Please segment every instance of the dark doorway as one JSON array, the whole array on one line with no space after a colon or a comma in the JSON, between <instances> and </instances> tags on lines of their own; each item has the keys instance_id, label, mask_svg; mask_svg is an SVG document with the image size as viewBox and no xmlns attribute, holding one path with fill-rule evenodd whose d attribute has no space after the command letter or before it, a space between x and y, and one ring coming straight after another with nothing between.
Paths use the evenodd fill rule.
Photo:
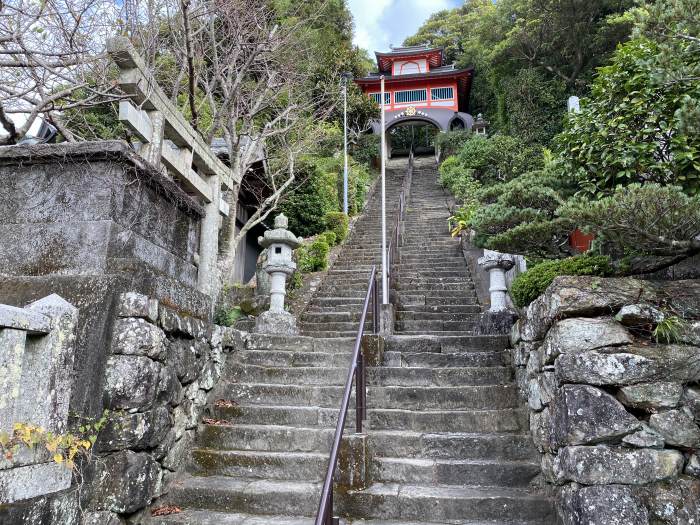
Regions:
<instances>
[{"instance_id":1,"label":"dark doorway","mask_svg":"<svg viewBox=\"0 0 700 525\"><path fill-rule=\"evenodd\" d=\"M430 123L418 121L397 124L388 131L388 139L390 143L391 156L407 156L412 149L416 155L434 154L435 150L435 137L439 131L437 127Z\"/></svg>"}]
</instances>

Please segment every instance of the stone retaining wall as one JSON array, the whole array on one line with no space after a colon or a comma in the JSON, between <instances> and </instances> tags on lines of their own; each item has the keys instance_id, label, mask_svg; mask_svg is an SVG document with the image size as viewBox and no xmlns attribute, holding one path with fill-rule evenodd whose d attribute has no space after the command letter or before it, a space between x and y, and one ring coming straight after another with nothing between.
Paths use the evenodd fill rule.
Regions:
<instances>
[{"instance_id":1,"label":"stone retaining wall","mask_svg":"<svg viewBox=\"0 0 700 525\"><path fill-rule=\"evenodd\" d=\"M532 437L542 456L542 469L546 481L557 488L559 512L565 524L627 525L700 523L700 458L696 451L700 446L700 322L700 281L650 282L631 279L604 279L588 277L560 277L531 305L512 331L513 355L519 387L528 401ZM665 317L674 315L689 320L674 344L658 344L650 334L655 325Z\"/></svg>"},{"instance_id":2,"label":"stone retaining wall","mask_svg":"<svg viewBox=\"0 0 700 525\"><path fill-rule=\"evenodd\" d=\"M0 524L16 523L76 525L110 525L143 523L147 518L146 508L157 498L167 492L177 470L182 467L210 393L218 381L227 356L243 345L243 334L233 329L220 327L178 312L154 299L135 293L124 293L119 296L105 371L94 371L104 375L101 404L109 411L108 424L99 434L94 449L95 455L90 465L83 465L70 490L0 508Z\"/></svg>"}]
</instances>

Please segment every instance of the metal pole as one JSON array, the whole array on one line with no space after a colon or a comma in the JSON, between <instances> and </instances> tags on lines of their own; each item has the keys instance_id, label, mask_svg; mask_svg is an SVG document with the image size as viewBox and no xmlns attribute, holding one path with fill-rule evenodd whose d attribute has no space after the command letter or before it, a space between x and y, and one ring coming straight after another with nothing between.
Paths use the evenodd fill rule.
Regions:
<instances>
[{"instance_id":1,"label":"metal pole","mask_svg":"<svg viewBox=\"0 0 700 525\"><path fill-rule=\"evenodd\" d=\"M348 148L347 125L347 77L344 77L343 85L344 103L344 168L343 191L343 210L346 215L348 215Z\"/></svg>"},{"instance_id":2,"label":"metal pole","mask_svg":"<svg viewBox=\"0 0 700 525\"><path fill-rule=\"evenodd\" d=\"M382 74L381 79L381 233L382 243L381 247L382 253L382 304L388 304L389 300L388 285L387 252L386 254L386 185L385 181L386 175L386 153L385 112L385 78Z\"/></svg>"}]
</instances>

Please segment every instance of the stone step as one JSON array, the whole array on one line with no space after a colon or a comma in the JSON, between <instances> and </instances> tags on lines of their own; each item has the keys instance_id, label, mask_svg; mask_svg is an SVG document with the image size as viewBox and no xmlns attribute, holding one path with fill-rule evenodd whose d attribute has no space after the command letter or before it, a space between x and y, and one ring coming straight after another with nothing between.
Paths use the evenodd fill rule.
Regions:
<instances>
[{"instance_id":1,"label":"stone step","mask_svg":"<svg viewBox=\"0 0 700 525\"><path fill-rule=\"evenodd\" d=\"M367 369L367 385L417 387L430 387L441 386L450 387L470 385L474 386L485 385L500 385L508 383L512 380L512 371L511 367L495 366L455 367L437 368L405 367L401 366L397 367L382 366L384 367L372 367Z\"/></svg>"},{"instance_id":2,"label":"stone step","mask_svg":"<svg viewBox=\"0 0 700 525\"><path fill-rule=\"evenodd\" d=\"M477 319L465 320L460 320L398 320L395 324L396 330L400 332L409 331L424 331L428 332L435 331L469 331L474 329L477 323Z\"/></svg>"},{"instance_id":3,"label":"stone step","mask_svg":"<svg viewBox=\"0 0 700 525\"><path fill-rule=\"evenodd\" d=\"M454 312L445 311L441 312L436 312L408 310L399 309L396 313L397 320L402 321L410 321L414 320L421 321L427 321L431 320L440 321L478 321L481 316L478 308L470 305L468 307L473 311L469 312L460 311Z\"/></svg>"},{"instance_id":4,"label":"stone step","mask_svg":"<svg viewBox=\"0 0 700 525\"><path fill-rule=\"evenodd\" d=\"M300 385L344 385L348 367L267 367L251 365L241 365L232 368L227 377L230 381L240 384L277 384Z\"/></svg>"},{"instance_id":5,"label":"stone step","mask_svg":"<svg viewBox=\"0 0 700 525\"><path fill-rule=\"evenodd\" d=\"M474 331L460 331L456 330L450 331L441 331L419 330L413 331L409 330L396 332L404 335L408 335L417 336L421 335L442 336L454 335L455 336L467 336L474 335Z\"/></svg>"},{"instance_id":6,"label":"stone step","mask_svg":"<svg viewBox=\"0 0 700 525\"><path fill-rule=\"evenodd\" d=\"M345 331L341 332L325 331L312 331L304 329L302 325L301 329L302 333L310 337L327 338L345 338L350 337L356 335L356 331Z\"/></svg>"},{"instance_id":7,"label":"stone step","mask_svg":"<svg viewBox=\"0 0 700 525\"><path fill-rule=\"evenodd\" d=\"M374 459L373 481L384 483L457 485L503 487L527 487L540 472L540 465L538 461L521 461L448 459L385 457L380 456Z\"/></svg>"},{"instance_id":8,"label":"stone step","mask_svg":"<svg viewBox=\"0 0 700 525\"><path fill-rule=\"evenodd\" d=\"M198 448L192 451L192 473L201 476L225 476L272 480L300 480L322 482L327 468L329 451L322 452L288 452L222 450Z\"/></svg>"},{"instance_id":9,"label":"stone step","mask_svg":"<svg viewBox=\"0 0 700 525\"><path fill-rule=\"evenodd\" d=\"M314 525L314 519L309 517L298 517L255 515L236 512L221 512L212 510L194 509L186 509L179 513L160 517L151 517L148 523L152 525Z\"/></svg>"},{"instance_id":10,"label":"stone step","mask_svg":"<svg viewBox=\"0 0 700 525\"><path fill-rule=\"evenodd\" d=\"M501 351L509 346L509 336L480 335L458 336L446 336L442 337L419 335L421 336L408 336L396 334L385 339L385 351L408 352L412 353L425 352L436 352L449 353L473 351Z\"/></svg>"},{"instance_id":11,"label":"stone step","mask_svg":"<svg viewBox=\"0 0 700 525\"><path fill-rule=\"evenodd\" d=\"M533 524L550 525L556 523L555 513L552 503L544 497L536 495L526 489L518 488L506 488L433 485L406 485L394 483L376 483L367 489L360 491L350 490L346 496L339 500L343 515L351 516L355 518L392 519L399 517L406 520L441 521L452 523L463 523L468 520L492 520L496 523L502 524L518 520Z\"/></svg>"},{"instance_id":12,"label":"stone step","mask_svg":"<svg viewBox=\"0 0 700 525\"><path fill-rule=\"evenodd\" d=\"M247 425L266 425L287 426L301 428L333 428L337 422L339 403L335 408L319 407L311 407L275 405L247 405L231 407L215 407L211 410L216 419L227 421L234 425L242 424ZM355 414L352 408L348 414L348 422L354 421ZM348 423L348 428L352 428L352 423Z\"/></svg>"},{"instance_id":13,"label":"stone step","mask_svg":"<svg viewBox=\"0 0 700 525\"><path fill-rule=\"evenodd\" d=\"M305 428L277 425L241 424L237 423L233 425L200 425L198 441L201 447L222 450L240 450L282 452L318 452L329 451L334 435L334 428Z\"/></svg>"},{"instance_id":14,"label":"stone step","mask_svg":"<svg viewBox=\"0 0 700 525\"><path fill-rule=\"evenodd\" d=\"M181 506L225 512L233 512L266 516L296 515L301 516L313 516L317 508L321 491L321 483L316 482L279 480L266 480L239 478L224 476L186 476L173 485L167 499ZM260 524L273 523L266 521L261 521Z\"/></svg>"},{"instance_id":15,"label":"stone step","mask_svg":"<svg viewBox=\"0 0 700 525\"><path fill-rule=\"evenodd\" d=\"M479 305L471 304L451 304L447 305L435 305L431 306L425 305L420 305L401 307L397 311L398 314L429 313L433 314L456 313L465 313L480 314L482 310Z\"/></svg>"},{"instance_id":16,"label":"stone step","mask_svg":"<svg viewBox=\"0 0 700 525\"><path fill-rule=\"evenodd\" d=\"M346 366L350 357L350 352L334 353L310 352L274 351L275 350L250 351L246 350L238 353L233 358L233 362L242 365L252 365L266 367L341 367Z\"/></svg>"},{"instance_id":17,"label":"stone step","mask_svg":"<svg viewBox=\"0 0 700 525\"><path fill-rule=\"evenodd\" d=\"M354 344L354 338L349 337L344 339L332 338L327 339L304 336L279 336L264 334L258 334L252 333L247 335L247 343L246 348L249 350L268 350L285 351L308 352L328 352L333 353L347 351L352 351Z\"/></svg>"},{"instance_id":18,"label":"stone step","mask_svg":"<svg viewBox=\"0 0 700 525\"><path fill-rule=\"evenodd\" d=\"M451 354L431 353L427 352L417 353L395 352L384 352L384 365L388 367L417 367L438 368L461 367L484 367L503 366L507 364L510 358L505 352L492 352L468 352Z\"/></svg>"},{"instance_id":19,"label":"stone step","mask_svg":"<svg viewBox=\"0 0 700 525\"><path fill-rule=\"evenodd\" d=\"M385 431L369 430L371 448L376 456L399 456L409 458L461 459L463 460L474 459L515 461L536 459L538 455L529 433L475 433L463 432L441 433L386 430Z\"/></svg>"},{"instance_id":20,"label":"stone step","mask_svg":"<svg viewBox=\"0 0 700 525\"><path fill-rule=\"evenodd\" d=\"M360 321L362 313L361 308L354 312L334 310L336 311L316 311L315 309L305 311L300 319L305 323L309 323L313 324L318 323L327 323L350 322L356 325ZM373 313L371 307L366 314L366 321L371 323L373 319Z\"/></svg>"},{"instance_id":21,"label":"stone step","mask_svg":"<svg viewBox=\"0 0 700 525\"><path fill-rule=\"evenodd\" d=\"M403 288L398 291L399 301L403 304L409 304L414 301L424 299L428 305L428 300L433 300L443 298L451 298L454 303L454 298L458 298L476 300L476 295L473 287L462 289L456 289L450 286L442 287L422 287L412 286L409 288ZM457 303L460 304L469 304L467 303Z\"/></svg>"},{"instance_id":22,"label":"stone step","mask_svg":"<svg viewBox=\"0 0 700 525\"><path fill-rule=\"evenodd\" d=\"M398 305L400 309L404 309L411 308L415 306L433 306L459 304L469 304L478 305L477 296L473 293L456 292L455 294L446 295L428 294L400 294L398 298Z\"/></svg>"},{"instance_id":23,"label":"stone step","mask_svg":"<svg viewBox=\"0 0 700 525\"><path fill-rule=\"evenodd\" d=\"M528 416L525 409L479 410L416 411L396 409L376 409L370 408L368 412L369 428L376 430L403 430L441 432L522 432L528 430Z\"/></svg>"},{"instance_id":24,"label":"stone step","mask_svg":"<svg viewBox=\"0 0 700 525\"><path fill-rule=\"evenodd\" d=\"M368 405L375 409L388 408L397 408L413 410L461 410L514 408L522 405L514 384L495 384L472 386L381 386L369 386L367 390L368 398ZM261 384L230 384L223 389L227 397L244 406L261 404L265 405L276 404L291 406L314 406L330 408L339 407L344 387L338 386L281 385Z\"/></svg>"}]
</instances>

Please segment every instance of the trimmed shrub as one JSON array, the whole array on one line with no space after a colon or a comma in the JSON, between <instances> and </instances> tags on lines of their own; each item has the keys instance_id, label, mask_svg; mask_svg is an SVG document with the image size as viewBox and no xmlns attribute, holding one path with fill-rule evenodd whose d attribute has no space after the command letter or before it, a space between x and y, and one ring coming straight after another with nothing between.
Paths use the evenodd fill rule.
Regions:
<instances>
[{"instance_id":1,"label":"trimmed shrub","mask_svg":"<svg viewBox=\"0 0 700 525\"><path fill-rule=\"evenodd\" d=\"M334 246L339 243L337 243L337 236L335 232L331 231L326 231L321 234L320 235L319 237L324 239L330 247Z\"/></svg>"},{"instance_id":2,"label":"trimmed shrub","mask_svg":"<svg viewBox=\"0 0 700 525\"><path fill-rule=\"evenodd\" d=\"M302 273L307 273L326 270L328 266L328 258L330 247L324 238L317 238L314 242L307 246L303 246L297 249L296 253L298 268Z\"/></svg>"},{"instance_id":3,"label":"trimmed shrub","mask_svg":"<svg viewBox=\"0 0 700 525\"><path fill-rule=\"evenodd\" d=\"M608 257L583 255L560 260L542 262L520 275L514 280L511 291L511 295L517 307L526 307L545 291L556 277L566 275L570 276L581 275L607 276L612 274L613 270Z\"/></svg>"},{"instance_id":4,"label":"trimmed shrub","mask_svg":"<svg viewBox=\"0 0 700 525\"><path fill-rule=\"evenodd\" d=\"M349 219L347 215L341 212L330 212L325 214L324 219L326 229L335 233L336 235L336 242L340 243L340 242L344 241L347 236L349 227Z\"/></svg>"}]
</instances>

